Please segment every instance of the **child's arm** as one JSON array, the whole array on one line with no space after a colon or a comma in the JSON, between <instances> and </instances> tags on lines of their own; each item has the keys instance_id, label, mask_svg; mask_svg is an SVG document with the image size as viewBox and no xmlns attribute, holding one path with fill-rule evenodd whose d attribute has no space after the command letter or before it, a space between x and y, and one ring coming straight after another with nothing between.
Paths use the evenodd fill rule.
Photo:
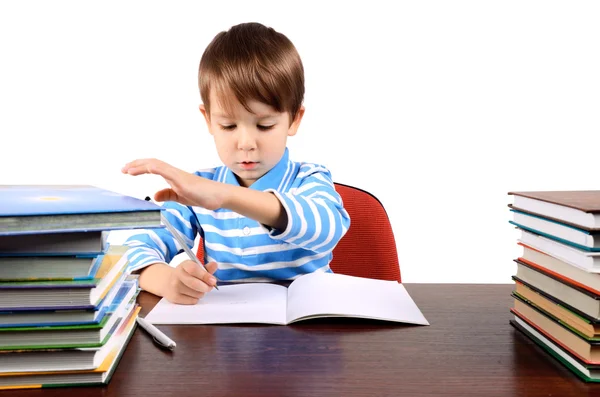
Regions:
<instances>
[{"instance_id":1,"label":"child's arm","mask_svg":"<svg viewBox=\"0 0 600 397\"><path fill-rule=\"evenodd\" d=\"M309 163L303 163L290 189L286 193L273 190L267 190L275 195L282 204L286 215L287 223L285 228L269 230L271 237L305 249L319 253L326 253L332 251L347 231L350 225L350 218L343 206L342 199L335 189L329 170L322 166Z\"/></svg>"},{"instance_id":2,"label":"child's arm","mask_svg":"<svg viewBox=\"0 0 600 397\"><path fill-rule=\"evenodd\" d=\"M293 189L285 193L269 190L263 192L214 181L191 174L156 159L140 159L127 164L122 171L131 175L154 174L162 176L171 187L155 193L155 201L176 201L185 205L199 206L210 210L226 208L259 222L269 228L272 237L320 253L331 251L348 229L350 220L339 195L335 190L328 170L324 167L312 164L304 164L296 177Z\"/></svg>"},{"instance_id":3,"label":"child's arm","mask_svg":"<svg viewBox=\"0 0 600 397\"><path fill-rule=\"evenodd\" d=\"M176 269L167 264L182 248L167 229L163 229L144 230L128 238L125 244L131 248L127 253L129 262L128 268L129 272L141 271L139 279L140 288L159 296L165 297L173 303L194 304L216 284L216 279L211 275L216 269L216 263L207 264L208 272L192 261L184 261ZM194 215L188 207L172 202L164 204L164 215L173 226L180 232L189 248L193 247L197 229Z\"/></svg>"},{"instance_id":4,"label":"child's arm","mask_svg":"<svg viewBox=\"0 0 600 397\"><path fill-rule=\"evenodd\" d=\"M212 210L220 208L226 208L273 228L283 230L287 225L287 215L280 202L274 194L231 185L211 180L186 172L159 160L153 159L140 159L127 164L122 171L131 175L152 174L160 175L168 182L171 187L160 191L155 194L154 199L159 202L172 201L187 205L197 206Z\"/></svg>"},{"instance_id":5,"label":"child's arm","mask_svg":"<svg viewBox=\"0 0 600 397\"><path fill-rule=\"evenodd\" d=\"M273 189L269 189L263 192L224 184L222 188L224 192L222 206L259 222L268 228L270 236L276 240L282 240L290 244L319 253L326 253L331 251L348 230L350 223L349 215L343 206L341 198L335 189L330 173L325 167L313 164L302 164L292 188L285 192L279 192Z\"/></svg>"},{"instance_id":6,"label":"child's arm","mask_svg":"<svg viewBox=\"0 0 600 397\"><path fill-rule=\"evenodd\" d=\"M155 229L144 229L131 236L126 240L125 244L130 247L128 254L129 263L128 268L129 272L137 271L151 264L158 263L168 264L182 249L169 231L165 228L157 228ZM198 233L194 215L188 207L173 202L169 202L164 204L163 216L179 231L189 248L193 248L195 236Z\"/></svg>"}]
</instances>

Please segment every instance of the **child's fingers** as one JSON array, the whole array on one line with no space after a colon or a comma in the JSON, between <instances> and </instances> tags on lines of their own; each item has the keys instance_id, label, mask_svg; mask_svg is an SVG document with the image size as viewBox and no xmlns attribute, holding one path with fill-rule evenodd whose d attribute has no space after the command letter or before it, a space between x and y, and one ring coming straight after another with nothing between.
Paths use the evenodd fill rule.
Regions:
<instances>
[{"instance_id":1,"label":"child's fingers","mask_svg":"<svg viewBox=\"0 0 600 397\"><path fill-rule=\"evenodd\" d=\"M175 304L192 305L196 304L199 300L199 298L195 298L187 295L179 294L174 294L171 296L165 296L166 299L170 302Z\"/></svg>"},{"instance_id":2,"label":"child's fingers","mask_svg":"<svg viewBox=\"0 0 600 397\"><path fill-rule=\"evenodd\" d=\"M208 262L210 263L206 264L205 269L206 269L208 273L212 274L216 271L218 267L217 263L213 261L214 262Z\"/></svg>"},{"instance_id":3,"label":"child's fingers","mask_svg":"<svg viewBox=\"0 0 600 397\"><path fill-rule=\"evenodd\" d=\"M212 288L212 286L216 285L217 281L215 277L208 271L203 267L192 261L186 261L182 264L184 269L187 273L195 278L200 280L204 283Z\"/></svg>"},{"instance_id":4,"label":"child's fingers","mask_svg":"<svg viewBox=\"0 0 600 397\"><path fill-rule=\"evenodd\" d=\"M135 176L145 174L153 174L156 172L152 172L147 166L138 166L136 167L124 167L122 171L123 171L123 173Z\"/></svg>"},{"instance_id":5,"label":"child's fingers","mask_svg":"<svg viewBox=\"0 0 600 397\"><path fill-rule=\"evenodd\" d=\"M192 289L204 293L209 292L215 284L210 282L210 278L214 279L214 277L200 266L192 261L186 261L181 264L182 270L183 270L179 276L179 279L183 284Z\"/></svg>"},{"instance_id":6,"label":"child's fingers","mask_svg":"<svg viewBox=\"0 0 600 397\"><path fill-rule=\"evenodd\" d=\"M180 278L179 282L176 287L176 291L177 293L198 299L202 298L205 294L205 292L197 290L185 284L183 280L181 279ZM209 287L205 285L206 288L210 288Z\"/></svg>"},{"instance_id":7,"label":"child's fingers","mask_svg":"<svg viewBox=\"0 0 600 397\"><path fill-rule=\"evenodd\" d=\"M123 173L127 173L130 171L129 170L143 167L147 167L147 164L151 163L154 159L138 159L133 161L129 162L123 166L122 171Z\"/></svg>"},{"instance_id":8,"label":"child's fingers","mask_svg":"<svg viewBox=\"0 0 600 397\"><path fill-rule=\"evenodd\" d=\"M122 172L128 174L133 175L150 174L154 174L162 176L167 179L176 177L177 172L176 168L162 161L155 159L139 159L128 163L122 168Z\"/></svg>"},{"instance_id":9,"label":"child's fingers","mask_svg":"<svg viewBox=\"0 0 600 397\"><path fill-rule=\"evenodd\" d=\"M175 191L169 188L168 188L160 190L156 193L155 193L154 197L155 201L163 202L168 201L175 201L179 202L180 198Z\"/></svg>"}]
</instances>

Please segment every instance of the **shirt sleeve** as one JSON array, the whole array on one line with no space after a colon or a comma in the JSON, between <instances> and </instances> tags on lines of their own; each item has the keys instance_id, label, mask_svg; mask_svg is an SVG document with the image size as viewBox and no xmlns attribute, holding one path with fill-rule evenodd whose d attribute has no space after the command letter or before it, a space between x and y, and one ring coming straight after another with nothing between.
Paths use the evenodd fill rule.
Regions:
<instances>
[{"instance_id":1,"label":"shirt sleeve","mask_svg":"<svg viewBox=\"0 0 600 397\"><path fill-rule=\"evenodd\" d=\"M323 166L312 164L302 164L296 179L300 179L300 185L292 188L287 192L279 192L273 189L265 190L276 195L287 214L288 220L287 228L283 231L275 229L269 231L271 237L276 240L281 240L299 247L319 253L331 252L350 227L350 218L343 206L342 199L335 189L329 170Z\"/></svg>"},{"instance_id":2,"label":"shirt sleeve","mask_svg":"<svg viewBox=\"0 0 600 397\"><path fill-rule=\"evenodd\" d=\"M172 260L174 256L181 252L183 249L170 232L165 228L158 228L154 229L144 229L129 237L124 244L129 247L127 254L129 264L127 270L130 273L141 269L151 264L158 263L163 263L167 264ZM170 223L173 227L179 231L181 236L190 249L193 248L196 235L198 232L198 225L195 215L189 207L175 202L165 202L163 206L163 215Z\"/></svg>"}]
</instances>

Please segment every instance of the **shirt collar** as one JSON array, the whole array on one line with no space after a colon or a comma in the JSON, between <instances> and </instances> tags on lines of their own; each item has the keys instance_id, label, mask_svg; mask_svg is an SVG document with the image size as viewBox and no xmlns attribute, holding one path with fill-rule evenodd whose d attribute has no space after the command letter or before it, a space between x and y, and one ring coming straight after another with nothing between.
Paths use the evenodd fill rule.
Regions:
<instances>
[{"instance_id":1,"label":"shirt collar","mask_svg":"<svg viewBox=\"0 0 600 397\"><path fill-rule=\"evenodd\" d=\"M252 184L249 188L254 190L263 191L269 189L280 190L283 188L282 183L283 179L288 175L289 170L292 166L291 162L289 159L289 152L287 146L283 155L279 162L270 170L264 175ZM239 186L239 184L234 173L228 168L226 168L226 175L225 182L232 185Z\"/></svg>"}]
</instances>

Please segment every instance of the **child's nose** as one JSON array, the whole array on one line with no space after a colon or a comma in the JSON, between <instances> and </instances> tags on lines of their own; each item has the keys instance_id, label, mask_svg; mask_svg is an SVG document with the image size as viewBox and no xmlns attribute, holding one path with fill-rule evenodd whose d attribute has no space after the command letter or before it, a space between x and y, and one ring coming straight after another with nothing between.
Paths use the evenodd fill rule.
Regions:
<instances>
[{"instance_id":1,"label":"child's nose","mask_svg":"<svg viewBox=\"0 0 600 397\"><path fill-rule=\"evenodd\" d=\"M249 130L244 128L240 128L238 132L238 149L246 151L256 149L256 140L253 132Z\"/></svg>"}]
</instances>

